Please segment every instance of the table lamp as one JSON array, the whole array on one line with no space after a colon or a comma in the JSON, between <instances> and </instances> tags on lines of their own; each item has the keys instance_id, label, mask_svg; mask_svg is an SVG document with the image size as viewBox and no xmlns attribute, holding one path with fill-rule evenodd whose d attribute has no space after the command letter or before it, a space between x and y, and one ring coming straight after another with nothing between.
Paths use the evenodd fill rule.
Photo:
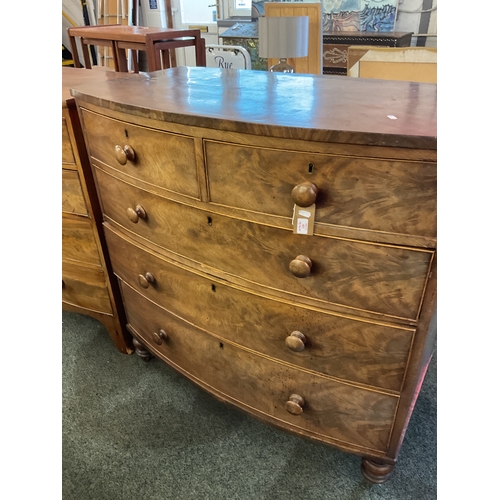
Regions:
<instances>
[{"instance_id":1,"label":"table lamp","mask_svg":"<svg viewBox=\"0 0 500 500\"><path fill-rule=\"evenodd\" d=\"M259 57L264 58L278 58L279 62L270 68L270 72L275 72L294 73L294 69L291 65L287 63L287 58L307 57L308 53L308 31L309 21L308 16L282 16L276 17L260 17L258 21L259 23Z\"/></svg>"}]
</instances>

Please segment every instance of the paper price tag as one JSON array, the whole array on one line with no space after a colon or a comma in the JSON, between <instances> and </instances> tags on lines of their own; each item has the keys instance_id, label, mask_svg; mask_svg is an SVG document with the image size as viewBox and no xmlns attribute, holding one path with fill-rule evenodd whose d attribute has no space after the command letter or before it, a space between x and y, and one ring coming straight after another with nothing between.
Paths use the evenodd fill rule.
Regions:
<instances>
[{"instance_id":1,"label":"paper price tag","mask_svg":"<svg viewBox=\"0 0 500 500\"><path fill-rule=\"evenodd\" d=\"M294 204L294 208L292 218L293 231L295 235L296 234L312 235L314 230L314 222L316 205L314 204L308 207L300 207Z\"/></svg>"}]
</instances>

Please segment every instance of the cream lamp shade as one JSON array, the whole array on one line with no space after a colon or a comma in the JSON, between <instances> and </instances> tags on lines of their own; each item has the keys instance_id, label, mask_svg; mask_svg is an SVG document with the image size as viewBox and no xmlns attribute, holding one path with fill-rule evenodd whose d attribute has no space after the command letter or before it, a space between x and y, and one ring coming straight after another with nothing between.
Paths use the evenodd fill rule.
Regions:
<instances>
[{"instance_id":1,"label":"cream lamp shade","mask_svg":"<svg viewBox=\"0 0 500 500\"><path fill-rule=\"evenodd\" d=\"M282 59L304 57L308 56L308 42L309 20L308 16L274 16L272 17L260 17L258 21L259 23L259 57L266 58L275 58ZM280 70L287 72L293 72L293 67L292 71ZM274 71L280 71L279 69Z\"/></svg>"}]
</instances>

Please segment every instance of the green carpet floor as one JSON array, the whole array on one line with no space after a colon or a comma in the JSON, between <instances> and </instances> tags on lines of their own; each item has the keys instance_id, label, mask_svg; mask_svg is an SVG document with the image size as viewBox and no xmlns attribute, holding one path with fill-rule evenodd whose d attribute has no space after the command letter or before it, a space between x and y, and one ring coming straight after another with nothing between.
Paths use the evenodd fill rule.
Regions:
<instances>
[{"instance_id":1,"label":"green carpet floor","mask_svg":"<svg viewBox=\"0 0 500 500\"><path fill-rule=\"evenodd\" d=\"M62 500L373 500L377 499L404 500L408 499L425 500L437 498L436 430L437 426L436 393L436 355L432 360L411 420L394 474L384 485L371 485L361 475L360 458L329 447L286 434L254 419L239 410L221 403L155 358L147 364L136 355L123 355L117 351L103 326L93 318L62 311L62 388L63 392L62 449Z\"/></svg>"}]
</instances>

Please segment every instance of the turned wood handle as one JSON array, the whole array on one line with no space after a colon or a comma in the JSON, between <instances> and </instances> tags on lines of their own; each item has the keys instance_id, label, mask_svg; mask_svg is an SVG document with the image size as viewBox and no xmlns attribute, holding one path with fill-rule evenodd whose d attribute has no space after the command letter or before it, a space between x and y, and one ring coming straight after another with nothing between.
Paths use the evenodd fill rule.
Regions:
<instances>
[{"instance_id":1,"label":"turned wood handle","mask_svg":"<svg viewBox=\"0 0 500 500\"><path fill-rule=\"evenodd\" d=\"M294 187L291 194L293 202L297 205L303 207L307 207L315 203L318 191L318 188L313 183L305 181L299 184Z\"/></svg>"},{"instance_id":2,"label":"turned wood handle","mask_svg":"<svg viewBox=\"0 0 500 500\"><path fill-rule=\"evenodd\" d=\"M153 274L149 272L146 272L143 276L141 273L138 277L139 284L144 288L148 288L150 284L151 284L155 282L155 278Z\"/></svg>"},{"instance_id":3,"label":"turned wood handle","mask_svg":"<svg viewBox=\"0 0 500 500\"><path fill-rule=\"evenodd\" d=\"M286 410L290 413L294 415L298 415L302 414L305 403L304 398L297 394L292 394L289 398L285 405Z\"/></svg>"},{"instance_id":4,"label":"turned wood handle","mask_svg":"<svg viewBox=\"0 0 500 500\"><path fill-rule=\"evenodd\" d=\"M153 335L153 339L156 344L161 345L163 341L166 341L168 337L167 333L162 329L161 328L158 332L154 332Z\"/></svg>"},{"instance_id":5,"label":"turned wood handle","mask_svg":"<svg viewBox=\"0 0 500 500\"><path fill-rule=\"evenodd\" d=\"M304 350L306 345L307 339L305 335L299 331L293 331L286 339L285 341L287 348L294 352L300 352Z\"/></svg>"},{"instance_id":6,"label":"turned wood handle","mask_svg":"<svg viewBox=\"0 0 500 500\"><path fill-rule=\"evenodd\" d=\"M301 278L309 276L311 271L312 265L312 261L308 257L303 255L300 255L290 262L289 267L290 270L294 276Z\"/></svg>"},{"instance_id":7,"label":"turned wood handle","mask_svg":"<svg viewBox=\"0 0 500 500\"><path fill-rule=\"evenodd\" d=\"M127 208L127 215L130 221L134 223L137 223L139 219L145 219L146 217L146 213L143 207L139 205L138 204L135 208L131 208L131 207Z\"/></svg>"},{"instance_id":8,"label":"turned wood handle","mask_svg":"<svg viewBox=\"0 0 500 500\"><path fill-rule=\"evenodd\" d=\"M129 161L134 161L136 156L135 152L131 146L127 145L126 145L122 148L121 146L117 145L115 147L115 157L118 162L122 165L124 165Z\"/></svg>"}]
</instances>

